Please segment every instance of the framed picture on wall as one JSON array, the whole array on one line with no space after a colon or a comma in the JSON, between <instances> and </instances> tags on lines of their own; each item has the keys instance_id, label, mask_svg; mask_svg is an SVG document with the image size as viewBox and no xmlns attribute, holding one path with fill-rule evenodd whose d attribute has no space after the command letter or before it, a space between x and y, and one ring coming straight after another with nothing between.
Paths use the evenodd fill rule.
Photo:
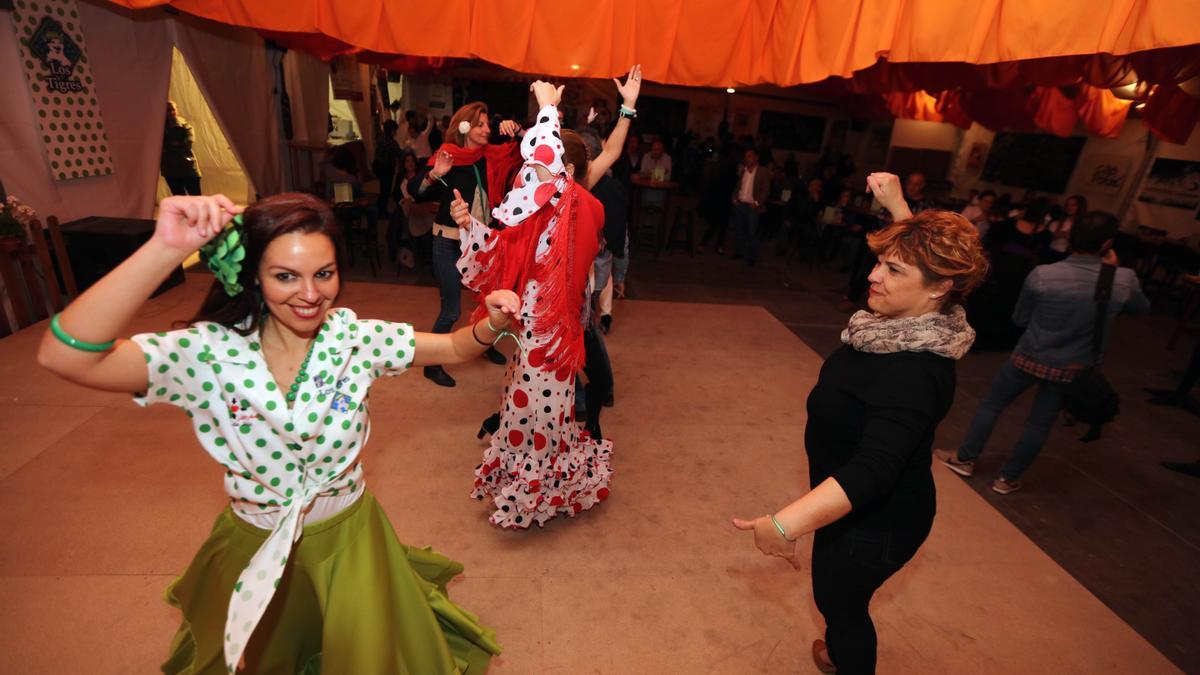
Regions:
<instances>
[{"instance_id":1,"label":"framed picture on wall","mask_svg":"<svg viewBox=\"0 0 1200 675\"><path fill-rule=\"evenodd\" d=\"M1139 201L1177 208L1193 210L1200 206L1200 162L1158 158L1143 182L1139 196Z\"/></svg>"}]
</instances>

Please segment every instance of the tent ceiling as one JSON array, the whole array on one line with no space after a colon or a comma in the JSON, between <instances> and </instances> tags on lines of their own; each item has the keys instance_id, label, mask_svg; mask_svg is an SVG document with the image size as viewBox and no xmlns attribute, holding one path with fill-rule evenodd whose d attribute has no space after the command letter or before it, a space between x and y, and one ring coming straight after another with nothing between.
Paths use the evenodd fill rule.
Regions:
<instances>
[{"instance_id":1,"label":"tent ceiling","mask_svg":"<svg viewBox=\"0 0 1200 675\"><path fill-rule=\"evenodd\" d=\"M460 0L427 3L372 0L112 0L134 9L169 4L180 10L225 23L273 31L327 36L354 49L390 55L478 58L515 70L565 77L611 77L624 73L633 62L641 62L647 79L663 83L719 87L766 83L787 86L852 75L884 58L891 63L950 62L981 64L1102 53L1121 55L1147 50L1200 43L1200 4L1193 0L982 0L974 3L939 0L626 0L510 0L492 3Z\"/></svg>"},{"instance_id":2,"label":"tent ceiling","mask_svg":"<svg viewBox=\"0 0 1200 675\"><path fill-rule=\"evenodd\" d=\"M893 116L968 124L973 120L992 128L1041 129L1061 133L1080 119L1089 132L1109 136L1119 132L1131 107L1098 90L1141 80L1158 86L1143 89L1147 126L1166 141L1185 142L1200 116L1200 102L1185 92L1200 93L1200 2L1193 0L986 0L954 3L943 0L591 0L477 2L473 0L447 0L437 3L396 3L385 0L110 0L135 9L163 5L221 22L252 27L279 44L327 58L355 53L360 61L406 72L453 72L467 61L482 60L514 72L563 77L613 77L639 61L648 80L665 84L718 87L777 86L840 98L859 116Z\"/></svg>"}]
</instances>

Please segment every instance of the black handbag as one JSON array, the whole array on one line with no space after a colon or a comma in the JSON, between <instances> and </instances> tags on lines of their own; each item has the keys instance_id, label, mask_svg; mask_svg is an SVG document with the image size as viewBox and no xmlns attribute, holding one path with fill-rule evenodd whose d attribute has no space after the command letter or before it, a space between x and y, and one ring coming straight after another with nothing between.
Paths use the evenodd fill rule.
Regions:
<instances>
[{"instance_id":1,"label":"black handbag","mask_svg":"<svg viewBox=\"0 0 1200 675\"><path fill-rule=\"evenodd\" d=\"M1092 364L1077 374L1072 381L1062 387L1062 405L1065 411L1074 418L1089 424L1091 428L1081 440L1088 441L1098 439L1101 426L1112 421L1119 412L1119 396L1100 370L1101 348L1107 317L1107 308L1111 298L1114 279L1117 267L1105 264L1101 268L1095 291L1096 315L1092 338Z\"/></svg>"}]
</instances>

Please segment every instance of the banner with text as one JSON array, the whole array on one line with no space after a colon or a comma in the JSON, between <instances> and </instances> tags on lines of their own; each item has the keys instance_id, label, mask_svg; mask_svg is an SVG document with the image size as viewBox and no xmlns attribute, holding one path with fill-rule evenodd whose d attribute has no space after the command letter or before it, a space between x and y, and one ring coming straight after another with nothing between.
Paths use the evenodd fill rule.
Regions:
<instances>
[{"instance_id":1,"label":"banner with text","mask_svg":"<svg viewBox=\"0 0 1200 675\"><path fill-rule=\"evenodd\" d=\"M81 23L75 0L14 0L12 22L16 32L29 91L34 103L52 175L59 181L113 173L113 167L105 131L95 92L95 86L87 56Z\"/></svg>"}]
</instances>

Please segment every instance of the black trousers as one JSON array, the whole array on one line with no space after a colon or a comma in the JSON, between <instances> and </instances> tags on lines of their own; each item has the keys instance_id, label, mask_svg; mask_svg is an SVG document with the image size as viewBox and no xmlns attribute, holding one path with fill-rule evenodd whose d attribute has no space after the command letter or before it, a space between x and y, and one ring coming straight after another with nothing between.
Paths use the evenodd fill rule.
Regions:
<instances>
[{"instance_id":1,"label":"black trousers","mask_svg":"<svg viewBox=\"0 0 1200 675\"><path fill-rule=\"evenodd\" d=\"M861 675L875 673L877 643L875 629L869 613L870 600L877 589L911 559L928 535L927 527L909 531L871 531L851 528L831 531L827 528L817 532L814 538L812 558L812 576L814 600L826 623L825 639L830 657L840 675Z\"/></svg>"},{"instance_id":2,"label":"black trousers","mask_svg":"<svg viewBox=\"0 0 1200 675\"><path fill-rule=\"evenodd\" d=\"M197 196L201 195L200 177L168 177L164 176L172 195L188 195Z\"/></svg>"},{"instance_id":3,"label":"black trousers","mask_svg":"<svg viewBox=\"0 0 1200 675\"><path fill-rule=\"evenodd\" d=\"M585 389L585 395L587 415L585 427L596 440L603 440L600 418L604 403L611 394L614 382L612 368L602 334L592 323L584 331L585 360L584 371L588 379Z\"/></svg>"},{"instance_id":4,"label":"black trousers","mask_svg":"<svg viewBox=\"0 0 1200 675\"><path fill-rule=\"evenodd\" d=\"M378 167L380 172L377 177L379 181L379 194L377 198L376 207L380 215L388 214L389 201L394 190L394 186L396 175L396 165L384 165Z\"/></svg>"}]
</instances>

